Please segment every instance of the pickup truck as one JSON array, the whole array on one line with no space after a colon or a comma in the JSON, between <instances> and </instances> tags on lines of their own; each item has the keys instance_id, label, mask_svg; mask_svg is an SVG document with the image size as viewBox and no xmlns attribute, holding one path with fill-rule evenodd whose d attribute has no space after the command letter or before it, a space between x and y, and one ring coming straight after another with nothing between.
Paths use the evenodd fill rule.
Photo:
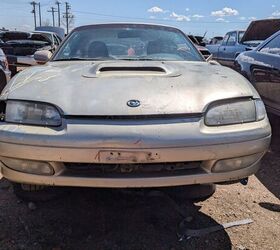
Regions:
<instances>
[{"instance_id":1,"label":"pickup truck","mask_svg":"<svg viewBox=\"0 0 280 250\"><path fill-rule=\"evenodd\" d=\"M207 45L206 47L210 52L213 56L213 60L215 60L225 66L234 67L234 61L239 54L245 51L251 50L257 47L261 42L265 40L279 30L280 30L280 19L268 19L264 20L260 20L251 22L251 23L246 31L241 30L237 30L229 32L225 35L223 40L221 44L215 45Z\"/></svg>"}]
</instances>

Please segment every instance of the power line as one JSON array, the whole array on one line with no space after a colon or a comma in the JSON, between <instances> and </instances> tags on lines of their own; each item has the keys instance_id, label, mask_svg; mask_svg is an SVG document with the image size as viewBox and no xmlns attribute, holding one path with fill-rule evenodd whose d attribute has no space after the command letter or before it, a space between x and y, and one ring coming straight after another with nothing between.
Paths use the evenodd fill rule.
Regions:
<instances>
[{"instance_id":1,"label":"power line","mask_svg":"<svg viewBox=\"0 0 280 250\"><path fill-rule=\"evenodd\" d=\"M74 12L82 14L92 15L106 17L117 18L135 20L143 20L148 21L150 22L154 20L157 21L170 22L174 22L178 23L179 21L173 19L167 18L169 19L165 19L161 18L162 19L157 18L153 19L149 18L133 17L125 16L112 15L108 14L104 14L93 12L83 11L75 10L77 11L72 11ZM213 21L195 21L183 20L179 22L192 23L207 23L224 24L229 23L246 24L249 22L245 21L231 21L227 22Z\"/></svg>"}]
</instances>

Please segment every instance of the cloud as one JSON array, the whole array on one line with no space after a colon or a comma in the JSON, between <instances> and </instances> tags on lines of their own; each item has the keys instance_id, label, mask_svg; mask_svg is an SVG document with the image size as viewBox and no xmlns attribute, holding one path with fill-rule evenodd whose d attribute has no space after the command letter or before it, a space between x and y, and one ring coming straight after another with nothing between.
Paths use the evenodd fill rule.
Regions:
<instances>
[{"instance_id":1,"label":"cloud","mask_svg":"<svg viewBox=\"0 0 280 250\"><path fill-rule=\"evenodd\" d=\"M151 16L148 18L152 19L156 19L156 17L155 16Z\"/></svg>"},{"instance_id":2,"label":"cloud","mask_svg":"<svg viewBox=\"0 0 280 250\"><path fill-rule=\"evenodd\" d=\"M155 6L147 10L148 12L153 13L164 13L164 10L162 8Z\"/></svg>"},{"instance_id":3,"label":"cloud","mask_svg":"<svg viewBox=\"0 0 280 250\"><path fill-rule=\"evenodd\" d=\"M248 17L248 20L252 21L257 20L257 18L252 16L253 17Z\"/></svg>"},{"instance_id":4,"label":"cloud","mask_svg":"<svg viewBox=\"0 0 280 250\"><path fill-rule=\"evenodd\" d=\"M191 10L188 8L185 9L187 12Z\"/></svg>"},{"instance_id":5,"label":"cloud","mask_svg":"<svg viewBox=\"0 0 280 250\"><path fill-rule=\"evenodd\" d=\"M222 10L212 11L211 14L213 16L220 17L231 16L235 16L239 15L239 14L238 10L227 7L223 8Z\"/></svg>"},{"instance_id":6,"label":"cloud","mask_svg":"<svg viewBox=\"0 0 280 250\"><path fill-rule=\"evenodd\" d=\"M279 17L280 15L280 11L276 11L272 13L272 17Z\"/></svg>"},{"instance_id":7,"label":"cloud","mask_svg":"<svg viewBox=\"0 0 280 250\"><path fill-rule=\"evenodd\" d=\"M276 5L273 5L270 7L275 8L276 8Z\"/></svg>"},{"instance_id":8,"label":"cloud","mask_svg":"<svg viewBox=\"0 0 280 250\"><path fill-rule=\"evenodd\" d=\"M226 22L226 20L225 19L220 17L221 18L217 18L216 21L219 22Z\"/></svg>"},{"instance_id":9,"label":"cloud","mask_svg":"<svg viewBox=\"0 0 280 250\"><path fill-rule=\"evenodd\" d=\"M257 18L253 16L251 17L240 17L239 20L245 21L246 20L253 21L257 19Z\"/></svg>"},{"instance_id":10,"label":"cloud","mask_svg":"<svg viewBox=\"0 0 280 250\"><path fill-rule=\"evenodd\" d=\"M170 17L176 20L177 21L191 21L190 17L184 15L178 14L174 12L173 11L170 15Z\"/></svg>"},{"instance_id":11,"label":"cloud","mask_svg":"<svg viewBox=\"0 0 280 250\"><path fill-rule=\"evenodd\" d=\"M196 14L195 13L192 17L197 20L203 18L205 16L197 14Z\"/></svg>"}]
</instances>

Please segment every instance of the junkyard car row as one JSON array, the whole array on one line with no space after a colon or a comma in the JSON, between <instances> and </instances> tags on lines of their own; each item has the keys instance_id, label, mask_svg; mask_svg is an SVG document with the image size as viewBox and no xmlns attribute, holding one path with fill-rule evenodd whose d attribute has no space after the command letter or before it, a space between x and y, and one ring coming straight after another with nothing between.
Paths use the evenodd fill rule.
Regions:
<instances>
[{"instance_id":1,"label":"junkyard car row","mask_svg":"<svg viewBox=\"0 0 280 250\"><path fill-rule=\"evenodd\" d=\"M61 42L61 38L53 32L46 32L38 31L30 32L7 31L0 33L0 40L1 38L0 46L6 55L8 60L10 70L11 70L13 75L15 75L18 67L24 67L29 66L36 65L36 61L35 61L33 56L36 51L44 49L49 51L54 52L55 50Z\"/></svg>"},{"instance_id":2,"label":"junkyard car row","mask_svg":"<svg viewBox=\"0 0 280 250\"><path fill-rule=\"evenodd\" d=\"M173 27L158 25L121 23L123 24L103 24L78 27L71 32L50 58L51 50L41 49L34 54L34 61L44 64L28 68L13 77L1 94L0 101L1 120L0 127L0 141L1 171L4 177L16 184L17 194L22 196L31 189L45 185L126 188L174 186L211 183L230 182L243 179L257 172L261 159L269 147L271 135L271 130L262 98L270 109L279 111L279 102L277 98L280 80L279 61L279 32L274 35L253 50L240 54L234 64L236 68L241 74L214 61L199 52L196 47L183 32ZM236 34L239 43L249 31Z\"/></svg>"}]
</instances>

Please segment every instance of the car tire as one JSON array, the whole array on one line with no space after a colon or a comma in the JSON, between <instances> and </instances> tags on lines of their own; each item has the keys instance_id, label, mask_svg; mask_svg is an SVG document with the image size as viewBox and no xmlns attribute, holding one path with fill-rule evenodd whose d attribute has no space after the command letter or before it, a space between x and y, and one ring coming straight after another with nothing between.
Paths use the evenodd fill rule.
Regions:
<instances>
[{"instance_id":1,"label":"car tire","mask_svg":"<svg viewBox=\"0 0 280 250\"><path fill-rule=\"evenodd\" d=\"M216 185L214 184L199 184L195 185L183 186L168 188L166 188L165 191L167 193L172 197L172 195L175 199L184 200L189 200L193 202L205 201L209 198L215 193L216 189Z\"/></svg>"},{"instance_id":2,"label":"car tire","mask_svg":"<svg viewBox=\"0 0 280 250\"><path fill-rule=\"evenodd\" d=\"M21 200L26 201L41 202L53 200L63 194L64 194L65 189L58 187L42 186L38 185L26 184L16 183L12 183L13 185L13 190L15 195Z\"/></svg>"}]
</instances>

